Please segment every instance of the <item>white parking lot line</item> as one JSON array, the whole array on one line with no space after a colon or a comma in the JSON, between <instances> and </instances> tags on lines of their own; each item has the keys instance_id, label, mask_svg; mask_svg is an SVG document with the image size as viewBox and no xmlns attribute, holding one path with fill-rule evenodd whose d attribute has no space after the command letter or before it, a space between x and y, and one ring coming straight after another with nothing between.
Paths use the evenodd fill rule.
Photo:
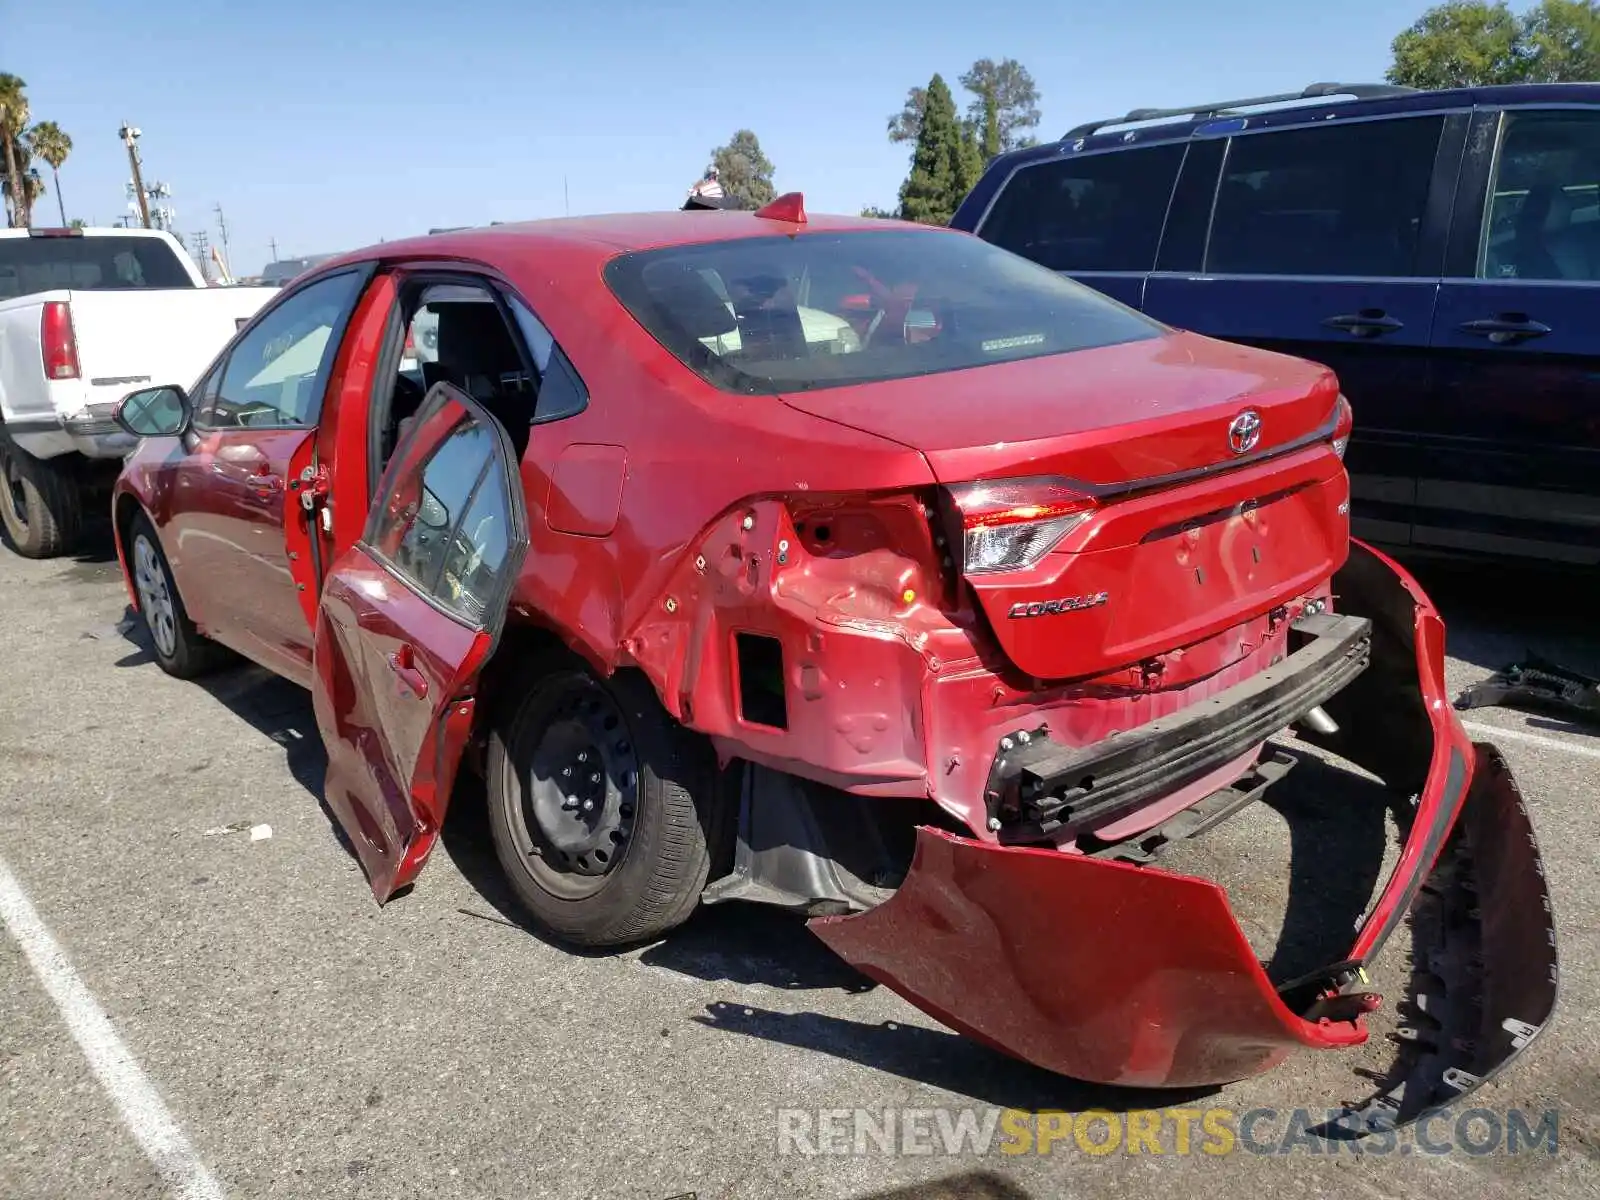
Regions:
<instances>
[{"instance_id":1,"label":"white parking lot line","mask_svg":"<svg viewBox=\"0 0 1600 1200\"><path fill-rule=\"evenodd\" d=\"M1525 743L1554 751L1600 760L1600 747L1590 746L1528 732L1524 730L1463 720L1462 725L1468 732L1487 738L1504 738Z\"/></svg>"},{"instance_id":2,"label":"white parking lot line","mask_svg":"<svg viewBox=\"0 0 1600 1200\"><path fill-rule=\"evenodd\" d=\"M5 861L0 858L0 921L6 926L54 1002L68 1028L128 1128L162 1179L180 1200L222 1200L223 1190L198 1156L152 1084L116 1032L106 1014L78 975Z\"/></svg>"}]
</instances>

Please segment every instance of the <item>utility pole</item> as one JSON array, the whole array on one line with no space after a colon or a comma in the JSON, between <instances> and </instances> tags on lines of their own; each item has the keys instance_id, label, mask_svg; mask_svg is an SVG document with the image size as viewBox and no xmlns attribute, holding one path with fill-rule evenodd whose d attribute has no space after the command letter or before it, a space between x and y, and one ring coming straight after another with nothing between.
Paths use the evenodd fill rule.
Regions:
<instances>
[{"instance_id":1,"label":"utility pole","mask_svg":"<svg viewBox=\"0 0 1600 1200\"><path fill-rule=\"evenodd\" d=\"M269 238L269 245L273 262L279 262L277 246L275 238Z\"/></svg>"},{"instance_id":2,"label":"utility pole","mask_svg":"<svg viewBox=\"0 0 1600 1200\"><path fill-rule=\"evenodd\" d=\"M225 263L231 263L231 254L229 240L228 229L222 207L219 202L213 206L217 219L222 245L222 255Z\"/></svg>"},{"instance_id":3,"label":"utility pole","mask_svg":"<svg viewBox=\"0 0 1600 1200\"><path fill-rule=\"evenodd\" d=\"M207 233L202 230L191 234L191 241L195 258L203 276L208 282L211 277L209 266L209 245Z\"/></svg>"},{"instance_id":4,"label":"utility pole","mask_svg":"<svg viewBox=\"0 0 1600 1200\"><path fill-rule=\"evenodd\" d=\"M135 194L143 227L149 229L151 225L148 201L142 180L140 159L136 143L141 134L140 130L125 121L119 130L119 135L127 148L133 180Z\"/></svg>"}]
</instances>

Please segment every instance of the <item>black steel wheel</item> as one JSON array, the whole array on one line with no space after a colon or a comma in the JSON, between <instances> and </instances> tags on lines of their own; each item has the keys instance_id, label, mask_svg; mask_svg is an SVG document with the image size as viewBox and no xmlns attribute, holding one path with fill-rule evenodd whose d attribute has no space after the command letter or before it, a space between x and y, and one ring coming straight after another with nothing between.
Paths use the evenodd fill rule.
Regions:
<instances>
[{"instance_id":1,"label":"black steel wheel","mask_svg":"<svg viewBox=\"0 0 1600 1200\"><path fill-rule=\"evenodd\" d=\"M584 946L618 945L653 938L680 923L694 910L709 870L708 835L716 802L714 759L705 740L674 723L643 678L628 676L602 681L582 666L570 665L545 673L492 731L487 765L490 823L498 857L517 896L538 925L560 939Z\"/></svg>"}]
</instances>

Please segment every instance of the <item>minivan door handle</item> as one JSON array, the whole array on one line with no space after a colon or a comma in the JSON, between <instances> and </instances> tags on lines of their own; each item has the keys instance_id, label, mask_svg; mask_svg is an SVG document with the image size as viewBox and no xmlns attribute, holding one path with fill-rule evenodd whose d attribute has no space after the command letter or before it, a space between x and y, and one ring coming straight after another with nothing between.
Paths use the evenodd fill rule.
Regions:
<instances>
[{"instance_id":1,"label":"minivan door handle","mask_svg":"<svg viewBox=\"0 0 1600 1200\"><path fill-rule=\"evenodd\" d=\"M1491 318L1478 319L1461 323L1458 327L1461 331L1486 338L1494 344L1514 344L1524 340L1544 336L1552 331L1550 326L1531 319L1525 313L1500 313Z\"/></svg>"},{"instance_id":2,"label":"minivan door handle","mask_svg":"<svg viewBox=\"0 0 1600 1200\"><path fill-rule=\"evenodd\" d=\"M1324 319L1323 326L1338 329L1359 338L1376 338L1403 328L1403 322L1386 314L1383 309L1364 309L1354 314L1337 315Z\"/></svg>"}]
</instances>

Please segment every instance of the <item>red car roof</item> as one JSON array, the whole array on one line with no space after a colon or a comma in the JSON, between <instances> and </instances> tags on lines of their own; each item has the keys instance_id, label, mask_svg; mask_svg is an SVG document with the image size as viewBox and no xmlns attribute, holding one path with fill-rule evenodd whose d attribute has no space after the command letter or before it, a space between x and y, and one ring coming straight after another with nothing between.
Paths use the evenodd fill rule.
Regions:
<instances>
[{"instance_id":1,"label":"red car roof","mask_svg":"<svg viewBox=\"0 0 1600 1200\"><path fill-rule=\"evenodd\" d=\"M460 258L492 262L507 255L519 259L540 248L560 249L569 254L589 249L601 261L621 253L673 245L711 242L787 234L894 229L955 232L936 227L877 218L811 214L804 225L757 216L754 212L730 210L683 211L671 210L524 221L382 243L345 254L321 267L379 258L420 257Z\"/></svg>"}]
</instances>

